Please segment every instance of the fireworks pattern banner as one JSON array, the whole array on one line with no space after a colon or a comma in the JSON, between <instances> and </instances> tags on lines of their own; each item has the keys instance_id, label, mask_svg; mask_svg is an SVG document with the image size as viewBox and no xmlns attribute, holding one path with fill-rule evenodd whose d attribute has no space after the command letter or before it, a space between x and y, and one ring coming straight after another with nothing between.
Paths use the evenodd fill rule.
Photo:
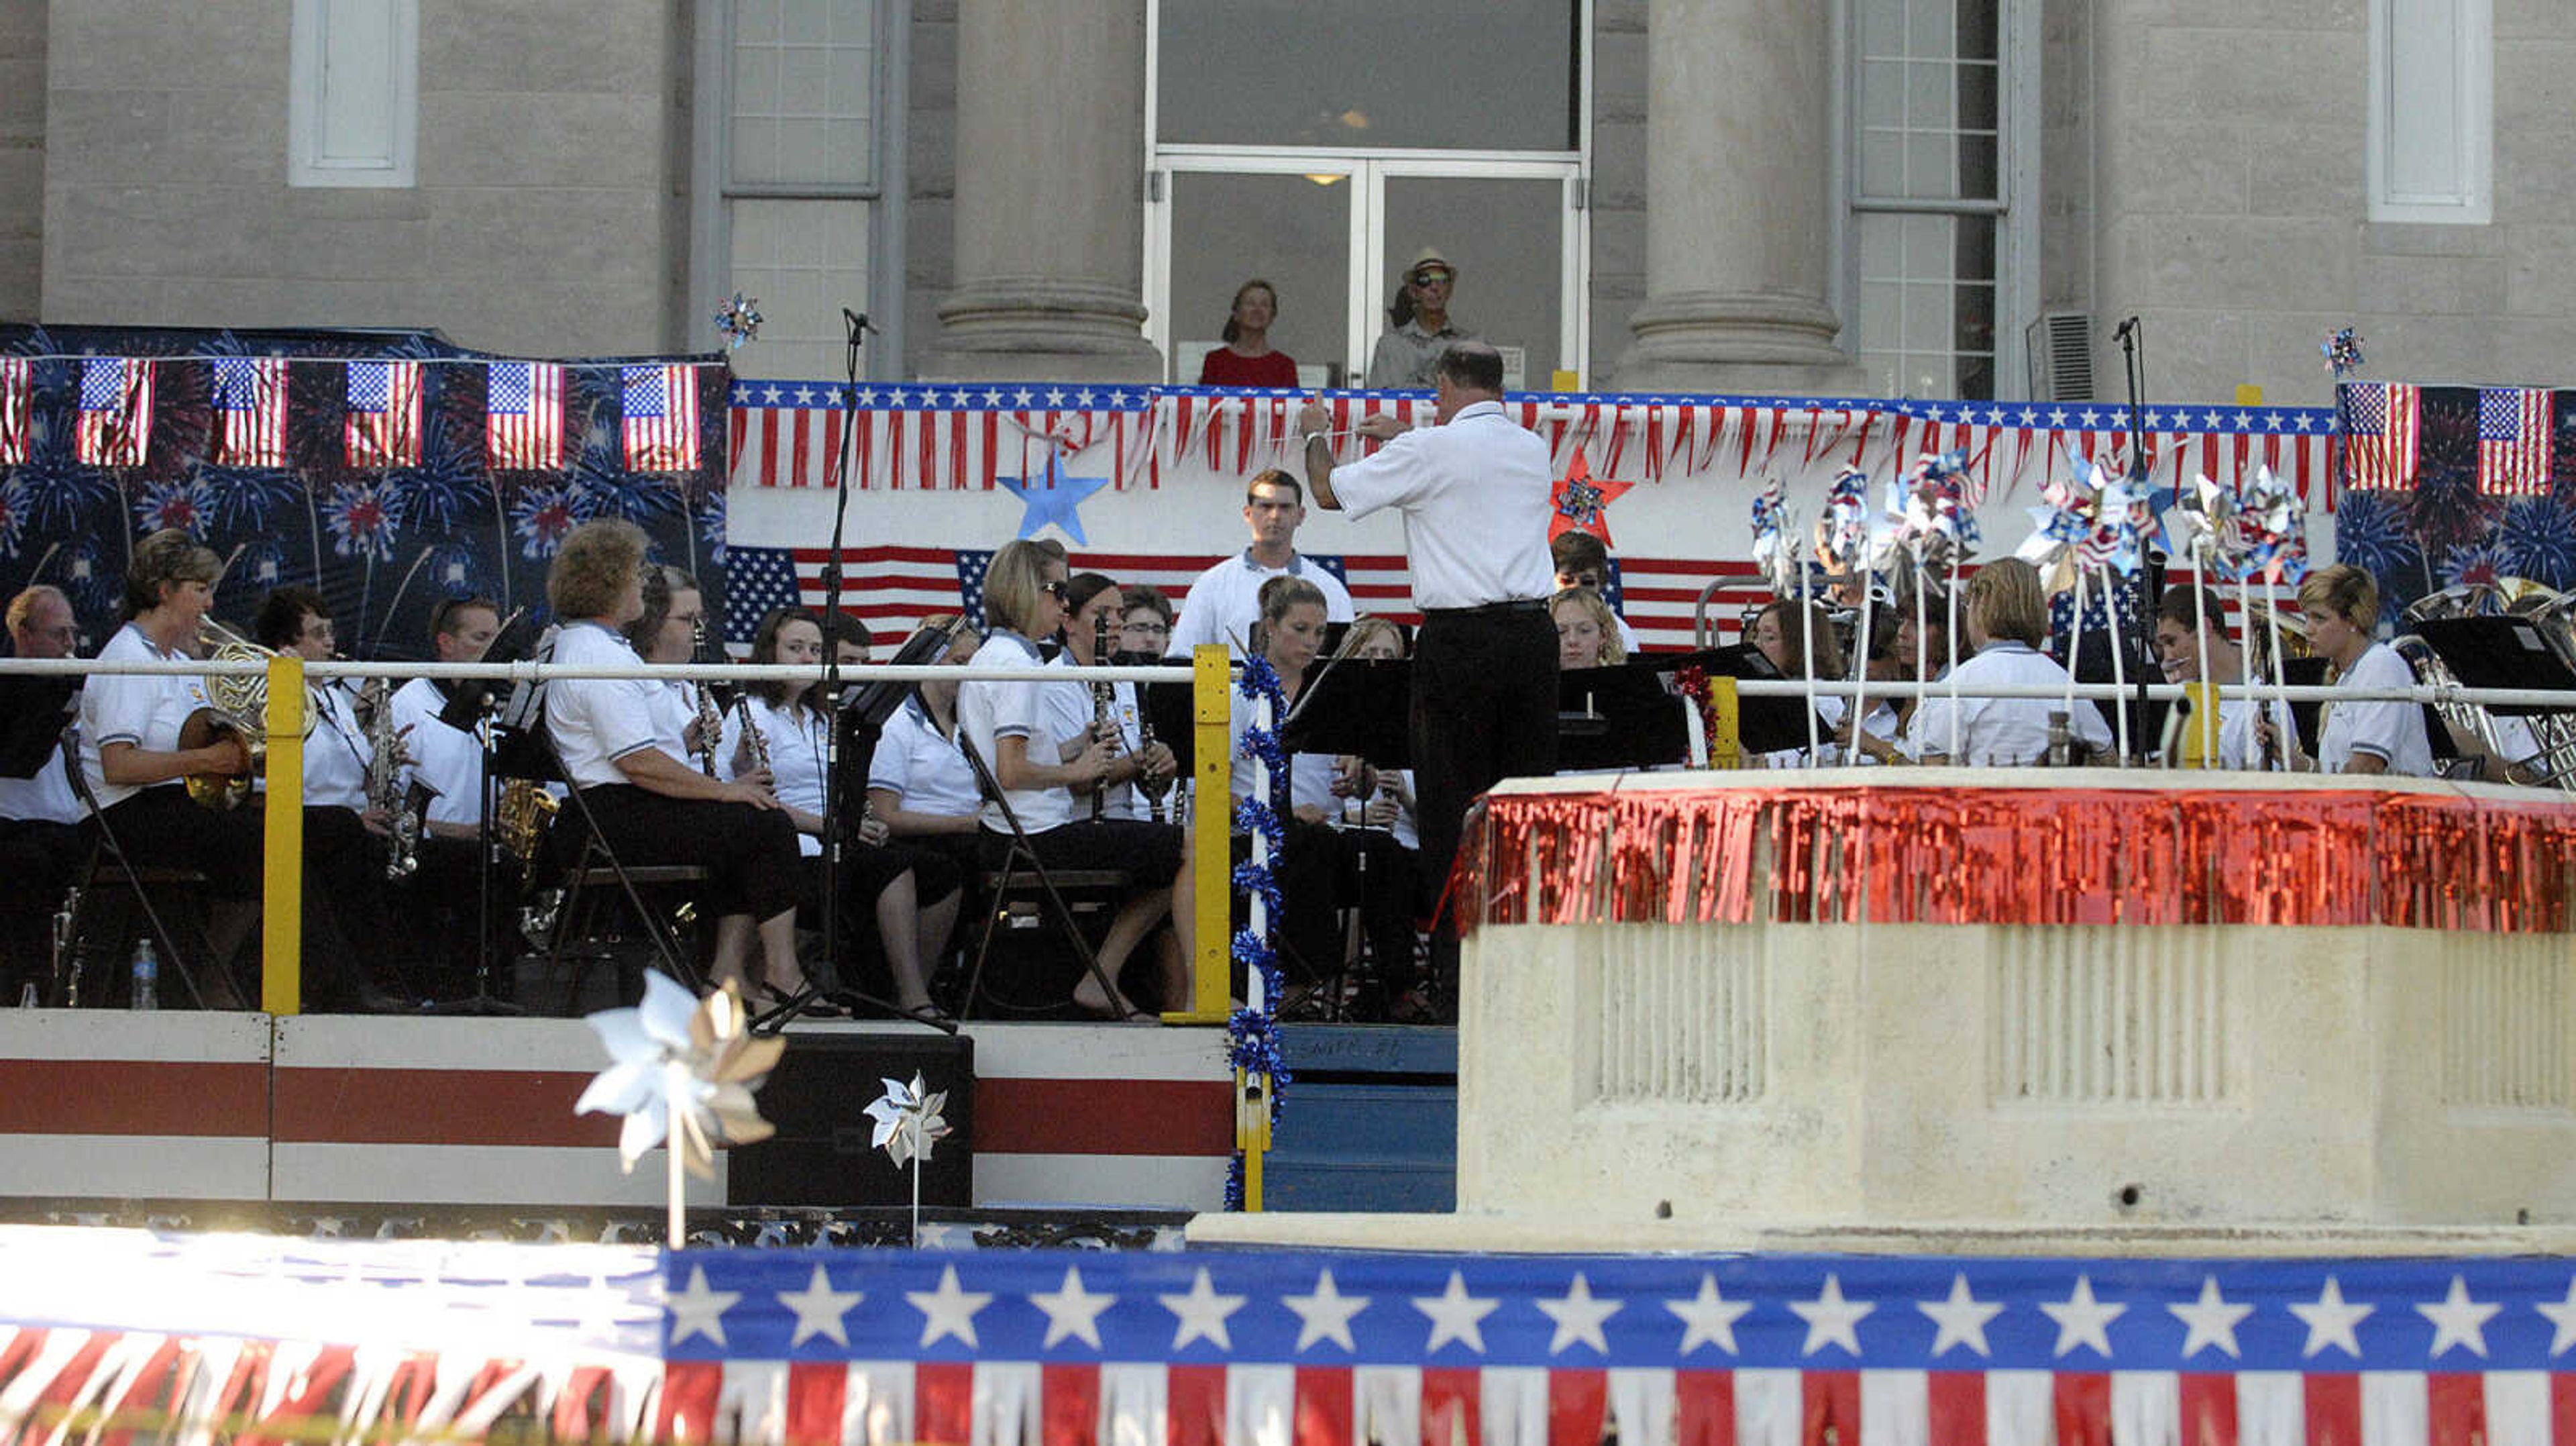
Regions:
<instances>
[{"instance_id":1,"label":"fireworks pattern banner","mask_svg":"<svg viewBox=\"0 0 2576 1446\"><path fill-rule=\"evenodd\" d=\"M184 528L228 562L214 615L244 625L274 586L315 586L331 605L344 650L360 660L426 657L429 614L443 598L478 594L543 615L545 573L565 533L585 519L620 516L646 529L657 558L700 574L717 609L723 574L726 367L720 358L604 358L541 365L552 386L491 388L495 371L525 377L528 364L456 347L431 332L223 331L10 326L0 330L0 597L41 581L66 591L92 652L117 627L132 541L162 527ZM681 401L653 420L655 446L639 457L625 399L633 373L649 373ZM697 421L695 442L668 434L676 415Z\"/></svg>"}]
</instances>

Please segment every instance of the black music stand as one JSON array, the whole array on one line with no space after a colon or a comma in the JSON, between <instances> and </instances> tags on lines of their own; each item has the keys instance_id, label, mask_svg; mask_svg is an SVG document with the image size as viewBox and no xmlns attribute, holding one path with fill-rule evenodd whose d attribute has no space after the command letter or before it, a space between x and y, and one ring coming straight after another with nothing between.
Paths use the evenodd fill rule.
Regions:
<instances>
[{"instance_id":1,"label":"black music stand","mask_svg":"<svg viewBox=\"0 0 2576 1446\"><path fill-rule=\"evenodd\" d=\"M1410 661L1334 657L1323 664L1305 686L1281 729L1282 748L1287 754L1308 753L1357 756L1380 770L1410 767Z\"/></svg>"},{"instance_id":2,"label":"black music stand","mask_svg":"<svg viewBox=\"0 0 2576 1446\"><path fill-rule=\"evenodd\" d=\"M505 736L493 719L506 695L507 679L469 678L435 683L446 699L436 720L477 742L479 805L477 831L478 942L475 992L465 999L438 1003L423 1012L433 1015L504 1016L523 1014L523 1008L493 992L495 973L496 840L492 829L503 779L517 776L538 777L542 774L508 774L497 758ZM542 634L526 608L519 608L504 620L481 660L495 665L523 661L532 657ZM544 767L544 759L521 759L522 766Z\"/></svg>"},{"instance_id":3,"label":"black music stand","mask_svg":"<svg viewBox=\"0 0 2576 1446\"><path fill-rule=\"evenodd\" d=\"M1639 769L1689 761L1686 709L1691 705L1665 688L1658 666L1641 661L1587 669L1562 670L1559 674L1559 769L1568 772Z\"/></svg>"},{"instance_id":4,"label":"black music stand","mask_svg":"<svg viewBox=\"0 0 2576 1446\"><path fill-rule=\"evenodd\" d=\"M2565 704L2503 704L2479 705L2497 716L2552 715L2576 710L2576 675L2550 649L2535 623L2525 616L2496 615L2424 620L2414 625L2414 630L2464 687L2482 689L2528 689L2564 692L2569 696Z\"/></svg>"},{"instance_id":5,"label":"black music stand","mask_svg":"<svg viewBox=\"0 0 2576 1446\"><path fill-rule=\"evenodd\" d=\"M35 776L55 754L82 683L80 676L20 675L0 676L0 776L22 780Z\"/></svg>"}]
</instances>

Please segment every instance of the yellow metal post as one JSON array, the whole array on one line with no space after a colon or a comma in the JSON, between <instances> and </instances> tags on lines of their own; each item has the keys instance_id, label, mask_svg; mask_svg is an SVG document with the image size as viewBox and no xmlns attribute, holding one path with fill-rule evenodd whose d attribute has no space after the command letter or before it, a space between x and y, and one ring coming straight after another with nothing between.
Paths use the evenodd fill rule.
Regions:
<instances>
[{"instance_id":1,"label":"yellow metal post","mask_svg":"<svg viewBox=\"0 0 2576 1446\"><path fill-rule=\"evenodd\" d=\"M303 660L292 653L272 656L267 669L265 863L262 936L263 940L262 1008L274 1016L300 1013L301 904L303 840L302 797L305 683Z\"/></svg>"},{"instance_id":2,"label":"yellow metal post","mask_svg":"<svg viewBox=\"0 0 2576 1446\"><path fill-rule=\"evenodd\" d=\"M2190 709L2188 725L2184 730L2181 766L2187 768L2213 768L2219 755L2220 717L2215 688L2206 682L2194 682L2184 686Z\"/></svg>"},{"instance_id":3,"label":"yellow metal post","mask_svg":"<svg viewBox=\"0 0 2576 1446\"><path fill-rule=\"evenodd\" d=\"M1228 649L1221 645L1200 645L1193 655L1193 808L1190 825L1194 870L1195 939L1185 941L1191 952L1195 997L1190 1011L1165 1013L1169 1023L1222 1023L1229 1017L1231 996L1229 960L1231 891L1230 824L1230 677Z\"/></svg>"},{"instance_id":4,"label":"yellow metal post","mask_svg":"<svg viewBox=\"0 0 2576 1446\"><path fill-rule=\"evenodd\" d=\"M1709 767L1713 769L1735 769L1741 767L1740 746L1740 705L1736 678L1720 674L1708 679L1710 704L1711 735L1707 741Z\"/></svg>"}]
</instances>

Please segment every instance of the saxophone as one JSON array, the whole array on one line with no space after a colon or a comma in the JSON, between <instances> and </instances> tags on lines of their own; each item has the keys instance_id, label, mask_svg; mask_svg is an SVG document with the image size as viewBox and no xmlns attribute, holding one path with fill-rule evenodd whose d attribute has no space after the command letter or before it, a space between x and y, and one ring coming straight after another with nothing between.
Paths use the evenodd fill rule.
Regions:
<instances>
[{"instance_id":1,"label":"saxophone","mask_svg":"<svg viewBox=\"0 0 2576 1446\"><path fill-rule=\"evenodd\" d=\"M494 840L504 852L521 863L521 888L531 885L541 856L545 837L561 804L541 783L524 777L507 780L499 798L493 823Z\"/></svg>"},{"instance_id":2,"label":"saxophone","mask_svg":"<svg viewBox=\"0 0 2576 1446\"><path fill-rule=\"evenodd\" d=\"M703 772L710 779L718 776L716 755L722 732L722 716L711 685L703 680L691 680L698 724L699 740L695 750ZM693 623L693 661L707 661L708 636L703 615Z\"/></svg>"},{"instance_id":3,"label":"saxophone","mask_svg":"<svg viewBox=\"0 0 2576 1446\"><path fill-rule=\"evenodd\" d=\"M419 867L420 814L410 807L399 764L400 744L395 727L387 679L369 679L362 688L359 702L370 752L365 787L367 804L387 815L391 836L384 877L396 881L414 874Z\"/></svg>"}]
</instances>

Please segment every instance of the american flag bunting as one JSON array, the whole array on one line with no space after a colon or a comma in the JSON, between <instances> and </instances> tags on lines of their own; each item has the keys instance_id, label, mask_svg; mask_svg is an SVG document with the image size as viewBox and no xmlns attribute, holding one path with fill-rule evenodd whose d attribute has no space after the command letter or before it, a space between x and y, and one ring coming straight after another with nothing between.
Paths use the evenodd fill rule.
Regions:
<instances>
[{"instance_id":1,"label":"american flag bunting","mask_svg":"<svg viewBox=\"0 0 2576 1446\"><path fill-rule=\"evenodd\" d=\"M24 358L0 358L0 465L15 465L27 461L30 454L33 380L31 362Z\"/></svg>"},{"instance_id":2,"label":"american flag bunting","mask_svg":"<svg viewBox=\"0 0 2576 1446\"><path fill-rule=\"evenodd\" d=\"M154 363L148 359L87 357L80 360L80 385L74 452L80 461L94 466L133 467L142 465L148 452L153 410Z\"/></svg>"},{"instance_id":3,"label":"american flag bunting","mask_svg":"<svg viewBox=\"0 0 2576 1446\"><path fill-rule=\"evenodd\" d=\"M556 471L565 466L565 369L560 363L501 361L487 367L487 459L492 470Z\"/></svg>"},{"instance_id":4,"label":"american flag bunting","mask_svg":"<svg viewBox=\"0 0 2576 1446\"><path fill-rule=\"evenodd\" d=\"M219 466L243 468L281 468L287 466L288 362L283 358L217 358L213 363L212 407L214 420L213 461Z\"/></svg>"},{"instance_id":5,"label":"american flag bunting","mask_svg":"<svg viewBox=\"0 0 2576 1446\"><path fill-rule=\"evenodd\" d=\"M346 416L346 461L350 467L383 468L418 466L421 460L424 370L419 361L355 361L348 363L345 390Z\"/></svg>"},{"instance_id":6,"label":"american flag bunting","mask_svg":"<svg viewBox=\"0 0 2576 1446\"><path fill-rule=\"evenodd\" d=\"M2478 400L2478 491L2489 495L2520 496L2545 496L2550 489L2554 418L2554 393L2547 389L2519 388L2481 388Z\"/></svg>"},{"instance_id":7,"label":"american flag bunting","mask_svg":"<svg viewBox=\"0 0 2576 1446\"><path fill-rule=\"evenodd\" d=\"M621 368L622 430L627 467L636 472L691 472L700 466L699 415L696 366L690 364L630 365Z\"/></svg>"},{"instance_id":8,"label":"american flag bunting","mask_svg":"<svg viewBox=\"0 0 2576 1446\"><path fill-rule=\"evenodd\" d=\"M2343 384L2339 393L2344 422L2343 436L2346 453L2345 486L2365 490L2402 490L2411 486L2415 478L2420 427L2420 388L2406 383L2358 382Z\"/></svg>"}]
</instances>

